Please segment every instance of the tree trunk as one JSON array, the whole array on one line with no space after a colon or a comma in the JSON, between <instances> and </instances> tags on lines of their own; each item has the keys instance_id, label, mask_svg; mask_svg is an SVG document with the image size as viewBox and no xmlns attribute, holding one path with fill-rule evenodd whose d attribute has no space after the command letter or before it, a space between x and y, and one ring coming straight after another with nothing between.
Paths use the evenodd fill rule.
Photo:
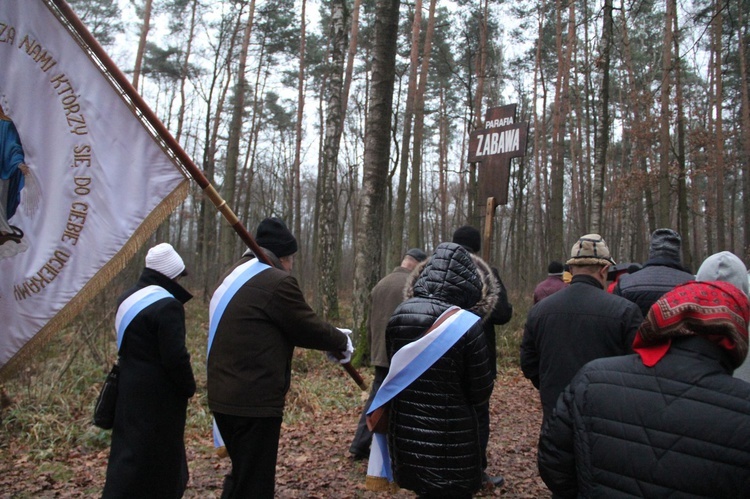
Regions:
<instances>
[{"instance_id":1,"label":"tree trunk","mask_svg":"<svg viewBox=\"0 0 750 499\"><path fill-rule=\"evenodd\" d=\"M338 189L338 161L339 147L343 129L342 103L344 64L347 43L346 20L346 8L344 0L333 0L332 7L330 33L331 40L330 67L324 143L320 177L318 181L320 186L320 208L318 226L318 251L316 259L320 274L318 285L323 317L327 319L337 319L339 315L337 291L339 230Z\"/></svg>"},{"instance_id":2,"label":"tree trunk","mask_svg":"<svg viewBox=\"0 0 750 499\"><path fill-rule=\"evenodd\" d=\"M354 5L352 10L351 25L351 32L348 50L344 83L342 95L342 116L346 117L349 96L353 72L353 67L358 40L360 5L361 7L361 0L354 0Z\"/></svg>"},{"instance_id":3,"label":"tree trunk","mask_svg":"<svg viewBox=\"0 0 750 499\"><path fill-rule=\"evenodd\" d=\"M391 249L388 261L388 268L395 266L400 262L405 250L403 243L406 211L406 204L408 169L410 155L414 105L417 83L419 47L422 13L422 0L415 0L414 15L412 23L410 54L409 75L403 122L401 144L399 179L397 190L391 235Z\"/></svg>"},{"instance_id":4,"label":"tree trunk","mask_svg":"<svg viewBox=\"0 0 750 499\"><path fill-rule=\"evenodd\" d=\"M599 91L599 119L597 123L597 128L595 142L595 163L593 185L593 204L591 224L591 230L596 233L602 233L602 224L604 193L604 181L606 173L607 155L609 140L610 117L609 112L609 91L611 46L613 31L613 9L612 0L604 0L603 14L604 16L598 63L601 79Z\"/></svg>"},{"instance_id":5,"label":"tree trunk","mask_svg":"<svg viewBox=\"0 0 750 499\"><path fill-rule=\"evenodd\" d=\"M542 170L546 170L546 161L547 155L544 151L546 142L543 136L543 125L546 121L546 84L542 64L542 46L544 19L542 14L545 10L547 0L542 0L538 8L538 23L537 42L535 50L534 80L532 101L534 144L533 150L535 155L534 166L534 192L533 196L534 214L533 218L535 225L534 235L537 240L546 241L548 225L542 206L546 204L546 195L548 191L543 179ZM539 259L536 263L543 268L544 263L549 260L550 247L544 243ZM539 115L539 107L541 107L542 116ZM541 87L541 96L537 93Z\"/></svg>"},{"instance_id":6,"label":"tree trunk","mask_svg":"<svg viewBox=\"0 0 750 499\"><path fill-rule=\"evenodd\" d=\"M659 185L659 206L658 219L659 227L663 228L670 227L670 212L669 214L671 191L669 170L671 145L670 132L670 110L671 74L673 66L672 52L673 40L672 42L675 11L675 0L666 0L665 28L664 33L662 61L661 101L660 138Z\"/></svg>"},{"instance_id":7,"label":"tree trunk","mask_svg":"<svg viewBox=\"0 0 750 499\"><path fill-rule=\"evenodd\" d=\"M432 43L434 32L436 0L431 0L429 10L428 24L425 36L418 87L415 97L414 137L409 218L409 247L416 247L422 246L421 228L420 224L422 215L421 202L421 179L422 153L424 130L425 96L431 55Z\"/></svg>"},{"instance_id":8,"label":"tree trunk","mask_svg":"<svg viewBox=\"0 0 750 499\"><path fill-rule=\"evenodd\" d=\"M369 293L380 278L381 258L380 242L385 234L382 226L390 150L390 135L397 41L400 0L377 0L375 7L374 46L372 57L372 83L366 125L366 138L363 171L363 183L358 212L360 219L356 240L366 242L358 245L355 261L353 316L355 338L366 338L366 329L369 313ZM366 345L366 341L359 341L358 345Z\"/></svg>"},{"instance_id":9,"label":"tree trunk","mask_svg":"<svg viewBox=\"0 0 750 499\"><path fill-rule=\"evenodd\" d=\"M714 155L715 165L714 176L716 183L714 192L709 194L715 196L716 217L715 226L717 249L722 250L727 249L726 240L727 227L726 223L724 201L724 185L725 165L724 156L725 152L723 126L723 77L722 73L723 67L722 40L723 17L722 10L725 6L724 2L717 0L715 6L715 15L713 19L713 40L715 85L714 106L716 118L714 134L715 140Z\"/></svg>"},{"instance_id":10,"label":"tree trunk","mask_svg":"<svg viewBox=\"0 0 750 499\"><path fill-rule=\"evenodd\" d=\"M186 92L185 87L189 76L190 60L192 53L192 47L196 25L196 20L198 0L193 0L192 2L189 32L180 76L180 106L177 119L177 129L175 135L175 140L179 143L182 136L184 123L186 104Z\"/></svg>"},{"instance_id":11,"label":"tree trunk","mask_svg":"<svg viewBox=\"0 0 750 499\"><path fill-rule=\"evenodd\" d=\"M677 190L678 202L678 231L683 239L682 252L683 264L689 269L693 269L693 262L689 224L689 212L687 196L686 161L686 124L684 106L684 96L681 81L682 71L681 64L676 64L675 77L675 105L677 112L677 156L678 178ZM674 55L676 61L680 61L680 57L678 19L674 15Z\"/></svg>"},{"instance_id":12,"label":"tree trunk","mask_svg":"<svg viewBox=\"0 0 750 499\"><path fill-rule=\"evenodd\" d=\"M207 107L205 118L204 128L203 171L210 184L214 182L216 155L220 125L231 79L231 55L234 51L234 46L236 38L235 34L239 29L240 21L239 16L234 26L221 32L216 49L212 77L206 101ZM203 286L204 296L210 297L219 275L220 268L218 264L216 235L218 215L204 195L200 197L200 203L197 233L197 255L199 255L203 274ZM225 74L224 84L219 89L215 110L212 111L214 93L221 81L221 75L222 69ZM228 47L224 53L220 52L223 45L228 39Z\"/></svg>"},{"instance_id":13,"label":"tree trunk","mask_svg":"<svg viewBox=\"0 0 750 499\"><path fill-rule=\"evenodd\" d=\"M555 91L555 104L553 110L553 128L550 182L550 192L549 213L550 225L548 245L552 254L565 254L563 227L564 199L564 179L565 171L564 158L565 136L565 121L569 106L569 97L568 78L575 34L575 2L570 3L567 27L568 31L567 43L563 44L563 33L562 4L561 0L556 0L556 11L557 15L556 30L558 65L557 77Z\"/></svg>"},{"instance_id":14,"label":"tree trunk","mask_svg":"<svg viewBox=\"0 0 750 499\"><path fill-rule=\"evenodd\" d=\"M485 81L487 50L487 26L488 6L489 0L484 0L479 29L480 40L479 41L479 50L477 55L476 72L477 85L474 102L474 130L478 129L482 127L482 106L484 91ZM477 163L471 163L469 172L468 215L470 223L480 226L480 219L483 213L478 207L485 204L486 200L478 200Z\"/></svg>"},{"instance_id":15,"label":"tree trunk","mask_svg":"<svg viewBox=\"0 0 750 499\"><path fill-rule=\"evenodd\" d=\"M302 0L300 19L299 75L298 80L298 93L296 117L295 130L295 154L292 174L293 176L293 202L294 206L293 211L294 215L293 226L294 234L300 237L302 228L301 225L301 151L303 135L302 128L304 116L305 94L305 74L306 66L305 62L306 46L306 0Z\"/></svg>"},{"instance_id":16,"label":"tree trunk","mask_svg":"<svg viewBox=\"0 0 750 499\"><path fill-rule=\"evenodd\" d=\"M742 256L745 262L750 261L750 92L748 88L748 82L747 55L745 51L745 41L747 37L742 15L743 1L738 1L738 47L740 71L741 101L741 137L742 149L740 159L743 181L743 232L744 236Z\"/></svg>"},{"instance_id":17,"label":"tree trunk","mask_svg":"<svg viewBox=\"0 0 750 499\"><path fill-rule=\"evenodd\" d=\"M236 187L239 159L239 152L245 106L246 80L246 67L251 33L253 24L255 5L255 0L250 0L248 18L243 31L242 43L239 56L237 77L234 88L234 99L229 127L229 132L227 144L227 154L223 185L223 197L231 207L235 207ZM237 258L234 251L235 245L235 233L228 224L221 224L220 229L220 258L219 262L222 268L227 267Z\"/></svg>"},{"instance_id":18,"label":"tree trunk","mask_svg":"<svg viewBox=\"0 0 750 499\"><path fill-rule=\"evenodd\" d=\"M145 0L143 8L143 20L136 54L136 58L133 71L133 77L132 82L135 89L138 90L140 77L147 40L149 29L150 31L150 21L152 10L152 0Z\"/></svg>"}]
</instances>

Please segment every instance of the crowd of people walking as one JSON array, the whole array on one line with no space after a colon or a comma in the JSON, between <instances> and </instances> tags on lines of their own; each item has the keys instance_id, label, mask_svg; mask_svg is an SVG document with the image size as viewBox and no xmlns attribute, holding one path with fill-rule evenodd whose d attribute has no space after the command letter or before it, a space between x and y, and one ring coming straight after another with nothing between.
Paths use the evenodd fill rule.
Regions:
<instances>
[{"instance_id":1,"label":"crowd of people walking","mask_svg":"<svg viewBox=\"0 0 750 499\"><path fill-rule=\"evenodd\" d=\"M605 240L598 234L581 235L566 257L549 262L546 278L533 289L533 304L525 321L519 357L522 373L538 389L543 414L538 446L538 472L554 497L747 497L750 492L750 370L747 360L750 313L748 271L741 259L727 250L708 257L695 274L682 266L680 234L666 227L652 232L647 261L617 265ZM488 470L487 447L492 436L489 401L497 375L496 325L508 323L514 312L499 271L478 256L482 241L478 229L464 225L429 255L420 248L408 249L399 265L372 288L366 336L374 379L348 450L353 460L368 460L367 488L384 491L398 487L413 491L419 498L470 498L480 490L504 487L501 470ZM222 498L273 498L284 402L290 386L294 348L324 350L332 362L348 363L354 350L350 330L334 326L314 314L292 273L297 240L280 218L267 218L258 225L255 238L264 254L248 251L221 277L209 305L207 365L208 406L214 418L216 445L227 449L232 471L224 478ZM181 256L164 242L149 250L140 280L118 299L118 355L122 375L104 497L182 497L188 481L184 434L187 401L196 390L185 341L184 304L191 296L177 281L187 273Z\"/></svg>"}]
</instances>

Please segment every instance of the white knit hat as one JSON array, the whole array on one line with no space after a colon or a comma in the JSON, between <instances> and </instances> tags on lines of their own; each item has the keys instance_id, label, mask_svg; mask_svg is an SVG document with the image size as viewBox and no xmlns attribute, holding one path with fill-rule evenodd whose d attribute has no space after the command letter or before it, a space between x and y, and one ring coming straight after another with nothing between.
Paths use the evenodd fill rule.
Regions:
<instances>
[{"instance_id":1,"label":"white knit hat","mask_svg":"<svg viewBox=\"0 0 750 499\"><path fill-rule=\"evenodd\" d=\"M152 269L161 273L171 279L181 275L185 269L184 261L169 243L161 243L149 249L145 259L145 264L146 268Z\"/></svg>"}]
</instances>

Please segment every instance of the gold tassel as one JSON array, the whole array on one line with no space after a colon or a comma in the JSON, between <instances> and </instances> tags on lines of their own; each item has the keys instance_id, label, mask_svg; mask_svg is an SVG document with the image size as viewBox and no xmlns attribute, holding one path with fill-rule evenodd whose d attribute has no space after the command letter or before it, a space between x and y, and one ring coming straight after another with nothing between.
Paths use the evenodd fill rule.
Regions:
<instances>
[{"instance_id":1,"label":"gold tassel","mask_svg":"<svg viewBox=\"0 0 750 499\"><path fill-rule=\"evenodd\" d=\"M394 482L389 482L387 478L368 475L366 477L365 486L366 490L377 492L382 492L395 493L399 491L400 487Z\"/></svg>"}]
</instances>

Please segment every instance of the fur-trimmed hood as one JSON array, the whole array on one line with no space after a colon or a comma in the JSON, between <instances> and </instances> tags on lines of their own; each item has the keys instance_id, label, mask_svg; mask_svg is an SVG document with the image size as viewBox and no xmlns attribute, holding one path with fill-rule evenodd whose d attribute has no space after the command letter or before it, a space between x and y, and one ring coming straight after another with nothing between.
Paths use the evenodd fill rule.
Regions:
<instances>
[{"instance_id":1,"label":"fur-trimmed hood","mask_svg":"<svg viewBox=\"0 0 750 499\"><path fill-rule=\"evenodd\" d=\"M460 245L453 243L441 243L436 249L433 255L415 267L408 280L404 292L405 300L414 297L436 298L471 311L484 319L494 310L500 291L500 287L488 264L478 256L469 252Z\"/></svg>"}]
</instances>

